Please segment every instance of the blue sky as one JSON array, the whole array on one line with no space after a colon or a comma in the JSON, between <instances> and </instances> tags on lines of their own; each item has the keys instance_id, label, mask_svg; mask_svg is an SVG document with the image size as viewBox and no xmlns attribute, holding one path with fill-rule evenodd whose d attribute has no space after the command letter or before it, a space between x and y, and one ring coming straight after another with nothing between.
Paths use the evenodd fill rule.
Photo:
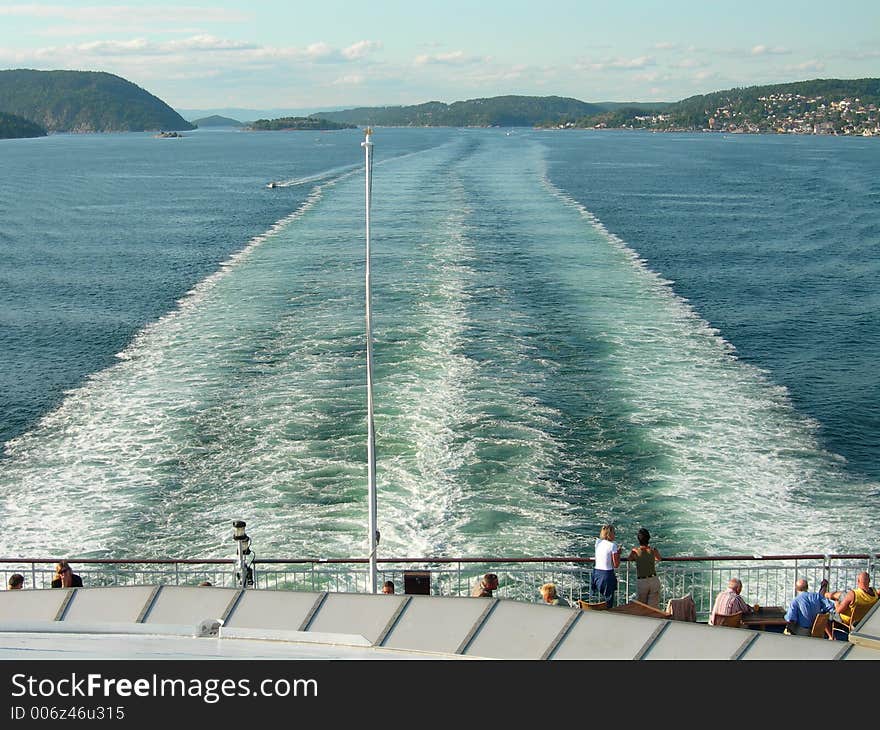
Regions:
<instances>
[{"instance_id":1,"label":"blue sky","mask_svg":"<svg viewBox=\"0 0 880 730\"><path fill-rule=\"evenodd\" d=\"M562 95L587 101L672 100L723 88L815 78L880 76L880 2L699 2L626 2L489 0L466 2L295 0L258 0L254 3L201 0L167 3L141 0L29 3L0 0L0 68L101 70L124 76L177 108L313 108L448 101L504 94Z\"/></svg>"}]
</instances>

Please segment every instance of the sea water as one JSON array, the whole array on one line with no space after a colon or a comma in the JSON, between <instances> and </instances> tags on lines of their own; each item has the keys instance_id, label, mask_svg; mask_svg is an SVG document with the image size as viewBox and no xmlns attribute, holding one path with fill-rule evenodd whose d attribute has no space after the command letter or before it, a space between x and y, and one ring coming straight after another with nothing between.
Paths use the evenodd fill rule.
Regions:
<instances>
[{"instance_id":1,"label":"sea water","mask_svg":"<svg viewBox=\"0 0 880 730\"><path fill-rule=\"evenodd\" d=\"M646 525L666 554L818 552L877 549L878 487L880 304L875 284L880 260L880 147L871 139L449 129L377 129L373 188L373 302L379 527L383 555L590 555L599 524L614 522L623 537ZM60 136L0 142L4 175L0 183L0 408L2 428L0 544L5 555L225 557L232 519L245 519L260 557L343 557L363 554L366 511L363 132L253 133L205 130L165 141L144 134Z\"/></svg>"}]
</instances>

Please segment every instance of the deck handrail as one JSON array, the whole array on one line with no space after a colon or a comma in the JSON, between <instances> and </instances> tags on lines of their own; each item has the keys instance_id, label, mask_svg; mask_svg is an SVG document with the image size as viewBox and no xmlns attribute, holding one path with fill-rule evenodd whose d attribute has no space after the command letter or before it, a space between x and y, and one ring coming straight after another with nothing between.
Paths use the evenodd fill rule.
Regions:
<instances>
[{"instance_id":1,"label":"deck handrail","mask_svg":"<svg viewBox=\"0 0 880 730\"><path fill-rule=\"evenodd\" d=\"M765 605L787 605L793 596L796 578L806 578L812 586L826 579L837 588L855 584L857 573L868 569L874 581L880 580L880 552L828 554L670 556L657 564L661 602L688 594L694 599L699 619L706 620L718 590L725 587L731 575L738 575L750 600ZM479 577L487 571L497 572L501 578L498 597L529 602L541 601L537 587L551 580L569 603L595 597L592 576L596 564L593 556L481 557L390 557L378 559L380 578L405 587L414 570L428 576L428 589L432 595L468 596ZM235 572L236 558L67 558L89 586L132 585L201 585L204 581L216 586L235 587L240 579ZM255 558L254 587L271 590L317 591L367 593L367 558L271 558ZM0 577L4 583L15 571L26 575L26 588L49 588L57 558L0 558ZM637 597L636 562L623 560L618 570L618 593L621 601Z\"/></svg>"},{"instance_id":2,"label":"deck handrail","mask_svg":"<svg viewBox=\"0 0 880 730\"><path fill-rule=\"evenodd\" d=\"M228 564L237 562L234 558L81 558L74 557L54 558L16 558L2 557L0 563L23 563L44 564L55 563L61 560L83 564L154 564L158 565L179 564ZM379 558L377 562L386 564L403 563L484 563L501 564L536 563L565 563L588 564L596 562L593 557L417 557ZM847 559L871 559L880 558L880 553L847 553L833 554L811 553L809 554L680 556L662 557L665 562L724 562ZM366 558L257 558L253 562L261 564L364 564L370 561ZM621 561L628 561L629 557L624 557Z\"/></svg>"}]
</instances>

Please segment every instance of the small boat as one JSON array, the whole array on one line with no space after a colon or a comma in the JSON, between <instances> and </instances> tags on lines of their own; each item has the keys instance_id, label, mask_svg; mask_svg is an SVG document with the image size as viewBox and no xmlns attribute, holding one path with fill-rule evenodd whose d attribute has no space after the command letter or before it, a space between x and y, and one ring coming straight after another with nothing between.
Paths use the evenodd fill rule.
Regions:
<instances>
[{"instance_id":1,"label":"small boat","mask_svg":"<svg viewBox=\"0 0 880 730\"><path fill-rule=\"evenodd\" d=\"M274 181L270 182L269 182L266 187L272 189L278 187L278 183Z\"/></svg>"}]
</instances>

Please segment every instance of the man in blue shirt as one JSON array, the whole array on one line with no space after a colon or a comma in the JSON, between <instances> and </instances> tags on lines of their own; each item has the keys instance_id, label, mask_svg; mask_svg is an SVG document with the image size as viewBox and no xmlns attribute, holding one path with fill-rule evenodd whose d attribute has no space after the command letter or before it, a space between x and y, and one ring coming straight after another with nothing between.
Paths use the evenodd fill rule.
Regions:
<instances>
[{"instance_id":1,"label":"man in blue shirt","mask_svg":"<svg viewBox=\"0 0 880 730\"><path fill-rule=\"evenodd\" d=\"M808 582L802 578L796 581L796 595L784 617L789 623L788 631L797 635L810 636L813 623L817 615L831 611L834 607L834 603L818 593L808 591Z\"/></svg>"}]
</instances>

